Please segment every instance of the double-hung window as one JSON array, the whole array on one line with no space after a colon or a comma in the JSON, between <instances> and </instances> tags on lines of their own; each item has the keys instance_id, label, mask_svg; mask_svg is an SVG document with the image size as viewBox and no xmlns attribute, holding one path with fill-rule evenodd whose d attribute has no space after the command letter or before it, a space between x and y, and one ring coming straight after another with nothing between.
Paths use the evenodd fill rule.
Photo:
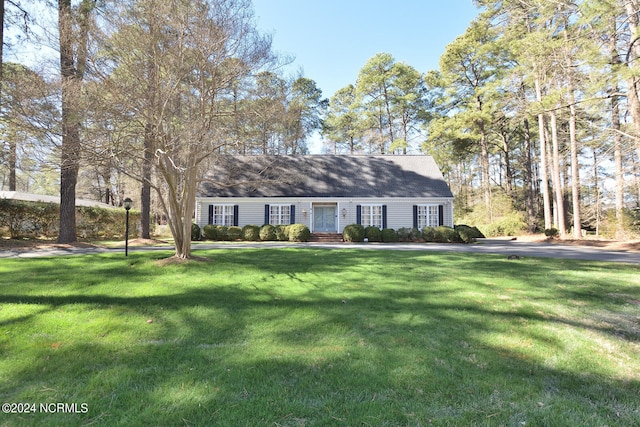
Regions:
<instances>
[{"instance_id":1,"label":"double-hung window","mask_svg":"<svg viewBox=\"0 0 640 427\"><path fill-rule=\"evenodd\" d=\"M232 226L234 225L234 205L212 205L210 213L210 223L215 225Z\"/></svg>"},{"instance_id":2,"label":"double-hung window","mask_svg":"<svg viewBox=\"0 0 640 427\"><path fill-rule=\"evenodd\" d=\"M417 205L417 224L419 229L426 227L435 227L439 225L439 205Z\"/></svg>"},{"instance_id":3,"label":"double-hung window","mask_svg":"<svg viewBox=\"0 0 640 427\"><path fill-rule=\"evenodd\" d=\"M269 205L269 224L274 225L287 225L291 224L291 205Z\"/></svg>"},{"instance_id":4,"label":"double-hung window","mask_svg":"<svg viewBox=\"0 0 640 427\"><path fill-rule=\"evenodd\" d=\"M379 228L383 228L383 205L361 205L361 225L365 226L374 226Z\"/></svg>"}]
</instances>

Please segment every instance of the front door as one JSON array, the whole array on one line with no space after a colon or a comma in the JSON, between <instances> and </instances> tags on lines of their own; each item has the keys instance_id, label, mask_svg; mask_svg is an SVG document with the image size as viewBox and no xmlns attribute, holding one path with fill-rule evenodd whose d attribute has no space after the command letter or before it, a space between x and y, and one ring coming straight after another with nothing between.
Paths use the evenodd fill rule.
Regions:
<instances>
[{"instance_id":1,"label":"front door","mask_svg":"<svg viewBox=\"0 0 640 427\"><path fill-rule=\"evenodd\" d=\"M336 206L314 206L313 210L314 220L314 232L337 232L336 221Z\"/></svg>"}]
</instances>

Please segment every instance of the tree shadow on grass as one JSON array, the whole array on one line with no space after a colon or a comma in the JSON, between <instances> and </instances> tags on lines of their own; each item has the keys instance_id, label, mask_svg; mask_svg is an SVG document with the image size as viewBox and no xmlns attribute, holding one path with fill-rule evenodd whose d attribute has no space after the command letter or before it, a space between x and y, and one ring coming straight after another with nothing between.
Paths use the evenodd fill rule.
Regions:
<instances>
[{"instance_id":1,"label":"tree shadow on grass","mask_svg":"<svg viewBox=\"0 0 640 427\"><path fill-rule=\"evenodd\" d=\"M14 287L3 280L0 305L28 305L44 307L27 316L13 318L5 326L48 327L48 335L18 349L10 341L0 342L5 357L25 360L7 372L0 393L4 401L89 402L88 414L41 414L11 417L9 425L135 424L140 425L471 425L632 425L638 417L638 379L609 373L596 366L597 356L584 362L594 366L578 373L528 352L529 347L546 347L549 354L565 355L567 343L535 329L519 328L519 322L565 326L617 338L614 332L583 319L556 317L490 302L491 289L506 290L492 283L496 273L511 277L508 286L526 294L527 280L540 281L563 270L554 268L533 272L530 265L513 266L491 257L403 255L404 269L387 275L388 253L364 256L356 251L336 252L310 250L299 256L287 251L253 251L240 254L211 252L213 263L174 267L154 273L145 257L131 261L122 273L110 271L121 261L88 267L94 284L99 276L114 282L144 281L151 274L167 274L167 280L180 281L210 273L212 281L176 288L172 294L165 288L152 295L87 294L97 285L61 285L57 295L45 284L29 283L27 272ZM90 310L92 316L68 315L90 322L93 315L111 320L101 328L88 329L93 335L60 339L54 322L64 318L67 309L77 313ZM595 306L593 294L549 285L547 294L533 293L526 298L571 298ZM254 269L263 273L251 283L230 281L217 285L216 268L227 276ZM476 273L472 285L446 281L452 270L444 267L447 262ZM506 342L514 333L524 336L521 347ZM336 280L334 275L353 269L354 274ZM481 302L468 294L484 289ZM505 342L486 340L489 335L502 336ZM296 293L287 292L295 283Z\"/></svg>"}]
</instances>

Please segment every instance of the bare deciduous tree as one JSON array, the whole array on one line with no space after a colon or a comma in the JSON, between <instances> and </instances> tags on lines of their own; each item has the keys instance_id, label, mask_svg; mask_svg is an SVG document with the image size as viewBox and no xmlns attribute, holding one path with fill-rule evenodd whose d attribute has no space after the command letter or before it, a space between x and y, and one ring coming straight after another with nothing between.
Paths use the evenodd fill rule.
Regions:
<instances>
[{"instance_id":1,"label":"bare deciduous tree","mask_svg":"<svg viewBox=\"0 0 640 427\"><path fill-rule=\"evenodd\" d=\"M100 63L104 108L115 115L111 154L121 169L141 182L146 182L153 188L166 215L175 241L175 257L188 259L191 254L191 222L195 209L196 190L206 168L214 161L216 152L228 142L226 136L230 129L234 89L238 81L265 68L274 58L271 53L271 40L257 32L254 26L251 4L248 0L171 1L143 0L134 2L118 2L113 5L110 24L116 32L104 42L105 61ZM152 155L151 164L157 180L150 182L145 170L145 155Z\"/></svg>"}]
</instances>

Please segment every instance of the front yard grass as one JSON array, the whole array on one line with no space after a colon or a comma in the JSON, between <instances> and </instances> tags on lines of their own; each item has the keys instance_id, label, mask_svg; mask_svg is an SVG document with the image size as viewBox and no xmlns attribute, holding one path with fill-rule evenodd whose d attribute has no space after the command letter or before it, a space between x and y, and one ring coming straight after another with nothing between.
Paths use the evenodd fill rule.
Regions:
<instances>
[{"instance_id":1,"label":"front yard grass","mask_svg":"<svg viewBox=\"0 0 640 427\"><path fill-rule=\"evenodd\" d=\"M146 425L231 426L390 426L461 425L512 426L535 425L640 426L640 267L631 265L529 258L509 262L504 256L399 251L307 249L230 249L195 252L209 261L163 266L156 261L172 253L162 252L48 258L0 260L0 402L35 403L36 413L0 413L0 426ZM53 413L43 413L39 404L68 403Z\"/></svg>"}]
</instances>

